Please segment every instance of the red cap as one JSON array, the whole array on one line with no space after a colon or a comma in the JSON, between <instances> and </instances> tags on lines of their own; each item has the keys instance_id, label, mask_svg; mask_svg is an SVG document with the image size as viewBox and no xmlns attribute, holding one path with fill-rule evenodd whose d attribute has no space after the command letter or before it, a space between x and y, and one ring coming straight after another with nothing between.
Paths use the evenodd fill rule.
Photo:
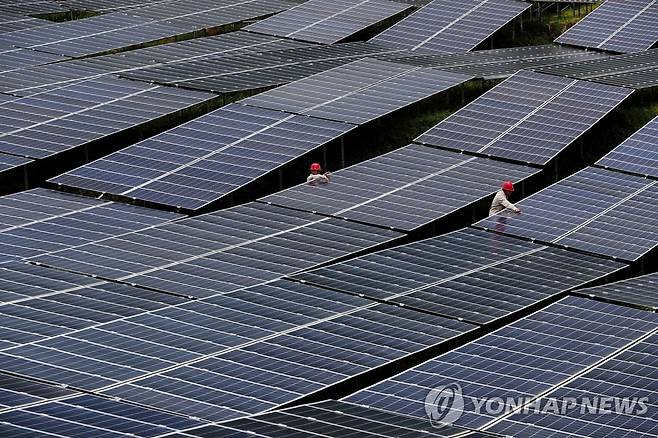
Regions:
<instances>
[{"instance_id":1,"label":"red cap","mask_svg":"<svg viewBox=\"0 0 658 438\"><path fill-rule=\"evenodd\" d=\"M514 187L512 182L510 181L504 181L502 185L502 188L503 190L512 192L514 191Z\"/></svg>"},{"instance_id":2,"label":"red cap","mask_svg":"<svg viewBox=\"0 0 658 438\"><path fill-rule=\"evenodd\" d=\"M310 167L310 170L313 171L321 171L321 165L318 163L312 163Z\"/></svg>"}]
</instances>

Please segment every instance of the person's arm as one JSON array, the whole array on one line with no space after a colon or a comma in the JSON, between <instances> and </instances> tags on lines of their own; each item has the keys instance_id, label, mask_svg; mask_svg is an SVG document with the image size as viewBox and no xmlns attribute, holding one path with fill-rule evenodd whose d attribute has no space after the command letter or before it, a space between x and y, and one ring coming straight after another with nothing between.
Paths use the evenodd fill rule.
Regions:
<instances>
[{"instance_id":1,"label":"person's arm","mask_svg":"<svg viewBox=\"0 0 658 438\"><path fill-rule=\"evenodd\" d=\"M505 197L507 196L503 196L501 200L501 204L506 208L507 208L515 212L520 212L521 210L512 203Z\"/></svg>"}]
</instances>

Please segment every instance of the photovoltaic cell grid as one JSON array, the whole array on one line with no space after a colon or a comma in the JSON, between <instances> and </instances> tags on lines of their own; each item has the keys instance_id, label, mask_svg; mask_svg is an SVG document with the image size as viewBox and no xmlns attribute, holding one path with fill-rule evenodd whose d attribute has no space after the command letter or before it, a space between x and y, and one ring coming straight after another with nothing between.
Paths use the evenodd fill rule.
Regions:
<instances>
[{"instance_id":1,"label":"photovoltaic cell grid","mask_svg":"<svg viewBox=\"0 0 658 438\"><path fill-rule=\"evenodd\" d=\"M146 201L194 210L213 202L287 163L349 132L355 125L290 114L238 104L231 104L182 125L52 179L51 182L89 190L127 196Z\"/></svg>"},{"instance_id":2,"label":"photovoltaic cell grid","mask_svg":"<svg viewBox=\"0 0 658 438\"><path fill-rule=\"evenodd\" d=\"M33 162L33 160L26 158L12 155L4 154L0 153L0 173L17 168L18 167L24 166L28 164Z\"/></svg>"},{"instance_id":3,"label":"photovoltaic cell grid","mask_svg":"<svg viewBox=\"0 0 658 438\"><path fill-rule=\"evenodd\" d=\"M248 105L284 111L327 119L359 124L365 123L468 81L472 77L456 74L372 59L362 59L350 63L248 98L240 102Z\"/></svg>"},{"instance_id":4,"label":"photovoltaic cell grid","mask_svg":"<svg viewBox=\"0 0 658 438\"><path fill-rule=\"evenodd\" d=\"M214 56L204 59L185 61L173 65L157 66L121 74L131 79L217 92L233 92L243 90L251 90L285 84L353 61L367 56L372 57L401 52L401 50L364 42L356 42L333 45L317 45L297 47L289 47L290 42L280 45L280 49L257 54L247 53L223 56Z\"/></svg>"},{"instance_id":5,"label":"photovoltaic cell grid","mask_svg":"<svg viewBox=\"0 0 658 438\"><path fill-rule=\"evenodd\" d=\"M62 61L68 58L62 56L28 49L14 48L8 48L4 49L0 48L0 72L4 73L5 72L32 66L47 64L53 62Z\"/></svg>"},{"instance_id":6,"label":"photovoltaic cell grid","mask_svg":"<svg viewBox=\"0 0 658 438\"><path fill-rule=\"evenodd\" d=\"M517 183L538 172L538 169L494 161L483 158L470 157L454 152L412 144L367 161L333 173L331 183L315 185L305 183L263 198L262 201L282 206L321 213L377 225L408 231L446 216L492 194L501 179L511 180Z\"/></svg>"},{"instance_id":7,"label":"photovoltaic cell grid","mask_svg":"<svg viewBox=\"0 0 658 438\"><path fill-rule=\"evenodd\" d=\"M337 290L400 304L405 306L478 324L485 324L548 298L622 269L625 265L563 250L545 247L513 238L471 229L464 229L446 235L379 252L295 275L294 279ZM582 266L578 272L574 272L573 266Z\"/></svg>"},{"instance_id":8,"label":"photovoltaic cell grid","mask_svg":"<svg viewBox=\"0 0 658 438\"><path fill-rule=\"evenodd\" d=\"M310 44L244 32L230 33L149 47L130 51L96 57L72 60L62 63L57 63L21 69L4 73L0 91L25 96L64 85L71 82L112 74L123 73L134 70L180 62L185 60L202 59L218 55L227 56L243 55L303 46Z\"/></svg>"},{"instance_id":9,"label":"photovoltaic cell grid","mask_svg":"<svg viewBox=\"0 0 658 438\"><path fill-rule=\"evenodd\" d=\"M29 257L76 246L110 237L127 233L183 217L182 215L139 207L126 204L111 202L45 189L34 189L0 197L0 244L1 260Z\"/></svg>"},{"instance_id":10,"label":"photovoltaic cell grid","mask_svg":"<svg viewBox=\"0 0 658 438\"><path fill-rule=\"evenodd\" d=\"M384 304L373 304L367 307L330 318L211 357L105 390L103 394L152 407L171 410L213 421L222 421L265 411L282 405L421 350L453 338L471 330L475 326Z\"/></svg>"},{"instance_id":11,"label":"photovoltaic cell grid","mask_svg":"<svg viewBox=\"0 0 658 438\"><path fill-rule=\"evenodd\" d=\"M45 264L73 271L90 274L174 293L204 297L262 283L378 245L401 236L395 232L349 222L257 203L251 203L219 212L173 222L169 224L79 247L40 257L36 260Z\"/></svg>"},{"instance_id":12,"label":"photovoltaic cell grid","mask_svg":"<svg viewBox=\"0 0 658 438\"><path fill-rule=\"evenodd\" d=\"M608 0L597 8L555 40L560 43L624 53L631 52L637 52L649 49L658 41L658 29L655 25L658 19L658 2L654 0Z\"/></svg>"},{"instance_id":13,"label":"photovoltaic cell grid","mask_svg":"<svg viewBox=\"0 0 658 438\"><path fill-rule=\"evenodd\" d=\"M51 270L47 268L15 262L7 264L0 269L0 278L2 282L0 289L0 314L3 320L3 326L0 332L0 345L2 350L31 343L121 319L127 318L188 301L184 298L120 284L105 282L81 275Z\"/></svg>"},{"instance_id":14,"label":"photovoltaic cell grid","mask_svg":"<svg viewBox=\"0 0 658 438\"><path fill-rule=\"evenodd\" d=\"M31 380L0 373L0 409L14 408L19 406L47 400L74 395L77 394L71 390ZM2 430L0 425L0 433Z\"/></svg>"},{"instance_id":15,"label":"photovoltaic cell grid","mask_svg":"<svg viewBox=\"0 0 658 438\"><path fill-rule=\"evenodd\" d=\"M637 174L658 178L658 117L656 117L601 159L595 164L607 168L620 170Z\"/></svg>"},{"instance_id":16,"label":"photovoltaic cell grid","mask_svg":"<svg viewBox=\"0 0 658 438\"><path fill-rule=\"evenodd\" d=\"M438 68L444 71L469 75L485 79L503 79L512 75L520 70L534 68L539 69L544 66L561 65L567 63L576 64L580 61L611 57L603 52L589 51L557 45L541 45L536 46L486 50L481 50L473 52L442 54L443 53L423 53L407 51L400 53L381 57L381 59L417 66Z\"/></svg>"},{"instance_id":17,"label":"photovoltaic cell grid","mask_svg":"<svg viewBox=\"0 0 658 438\"><path fill-rule=\"evenodd\" d=\"M526 71L520 71L435 126L418 138L419 142L436 146L481 153L492 156L542 165L546 164L629 96L633 91L628 89Z\"/></svg>"},{"instance_id":18,"label":"photovoltaic cell grid","mask_svg":"<svg viewBox=\"0 0 658 438\"><path fill-rule=\"evenodd\" d=\"M567 297L544 309L468 344L440 356L348 397L345 401L418 417L426 418L425 399L431 389L448 383L461 385L464 406L462 414L454 425L478 428L486 425L498 417L485 411L477 412L474 403L495 397L508 398L535 397L560 385L566 380L584 372L598 362L655 330L658 325L658 315L649 312L573 297Z\"/></svg>"},{"instance_id":19,"label":"photovoltaic cell grid","mask_svg":"<svg viewBox=\"0 0 658 438\"><path fill-rule=\"evenodd\" d=\"M539 241L555 243L568 247L631 261L636 260L658 245L658 202L658 182L603 169L589 167L519 202L523 214L516 214L505 211L478 222L478 226L517 236L532 238Z\"/></svg>"},{"instance_id":20,"label":"photovoltaic cell grid","mask_svg":"<svg viewBox=\"0 0 658 438\"><path fill-rule=\"evenodd\" d=\"M149 19L120 12L116 12L68 22L60 23L2 34L3 42L17 47L31 49L59 55L72 56L81 56L94 54L157 40L189 32L193 30L164 22L157 22Z\"/></svg>"},{"instance_id":21,"label":"photovoltaic cell grid","mask_svg":"<svg viewBox=\"0 0 658 438\"><path fill-rule=\"evenodd\" d=\"M658 274L650 274L597 287L579 290L579 293L632 304L654 308L654 310L658 309Z\"/></svg>"},{"instance_id":22,"label":"photovoltaic cell grid","mask_svg":"<svg viewBox=\"0 0 658 438\"><path fill-rule=\"evenodd\" d=\"M192 2L181 0L176 0L129 10L130 14L159 22L166 21L182 28L193 30L211 28L221 25L240 22L249 19L253 19L270 15L283 11L291 7L291 3L279 0L196 0Z\"/></svg>"},{"instance_id":23,"label":"photovoltaic cell grid","mask_svg":"<svg viewBox=\"0 0 658 438\"><path fill-rule=\"evenodd\" d=\"M643 408L636 404L628 413L617 412L614 403L612 412L603 413L584 405L582 401L566 413L550 411L546 414L522 413L513 415L488 429L509 435L558 437L575 436L599 437L604 436L623 436L643 438L654 437L658 431L656 376L658 369L658 337L655 333L574 380L556 389L542 397L541 402L545 405L551 400L561 400L567 397L574 397L578 400L599 400L609 397L614 398L617 404L625 398L632 400L646 397L645 407L647 411L643 413Z\"/></svg>"},{"instance_id":24,"label":"photovoltaic cell grid","mask_svg":"<svg viewBox=\"0 0 658 438\"><path fill-rule=\"evenodd\" d=\"M200 92L175 89L138 83L111 77L105 77L69 85L32 96L18 99L0 104L0 151L29 158L42 159L74 148L184 109L211 99L212 95Z\"/></svg>"},{"instance_id":25,"label":"photovoltaic cell grid","mask_svg":"<svg viewBox=\"0 0 658 438\"><path fill-rule=\"evenodd\" d=\"M473 49L506 24L511 21L532 5L516 0L464 0L457 2L450 0L434 0L429 4L375 37L371 41L413 50L424 49L444 53L466 52Z\"/></svg>"},{"instance_id":26,"label":"photovoltaic cell grid","mask_svg":"<svg viewBox=\"0 0 658 438\"><path fill-rule=\"evenodd\" d=\"M107 12L125 9L140 7L147 5L159 3L164 3L171 0L58 0L58 2L73 10L92 10L98 12Z\"/></svg>"},{"instance_id":27,"label":"photovoltaic cell grid","mask_svg":"<svg viewBox=\"0 0 658 438\"><path fill-rule=\"evenodd\" d=\"M310 0L280 14L247 26L246 30L255 32L301 40L329 44L338 42L358 32L407 10L412 6L386 0L335 0L331 2L320 0Z\"/></svg>"},{"instance_id":28,"label":"photovoltaic cell grid","mask_svg":"<svg viewBox=\"0 0 658 438\"><path fill-rule=\"evenodd\" d=\"M149 438L204 424L198 421L184 417L145 408L91 395L80 395L82 396L49 402L23 409L0 413L0 433L15 437L40 436L49 436L120 438L134 437Z\"/></svg>"},{"instance_id":29,"label":"photovoltaic cell grid","mask_svg":"<svg viewBox=\"0 0 658 438\"><path fill-rule=\"evenodd\" d=\"M419 438L426 438L454 436L458 433L465 438L488 438L503 437L499 435L473 431L467 434L469 429L447 426L439 430L433 427L428 420L411 417L377 409L368 408L341 401L331 400L295 407L243 419L234 420L215 426L205 426L185 431L186 436L198 437L219 436L242 437L238 432L244 432L244 437L253 436L274 438L291 434L332 438L356 435L365 438L392 438L396 437Z\"/></svg>"},{"instance_id":30,"label":"photovoltaic cell grid","mask_svg":"<svg viewBox=\"0 0 658 438\"><path fill-rule=\"evenodd\" d=\"M26 320L23 337L32 332L35 339L32 343L8 348L0 356L4 370L59 385L63 384L87 390L97 390L188 363L203 360L211 355L235 350L239 347L327 319L372 304L369 300L282 280L270 284L259 286L208 299L191 301L152 291L151 310L141 306L131 315L81 324L76 328L67 327L51 328L51 333L43 333L44 320L33 329ZM149 297L139 288L109 283L103 285L109 291L117 291L116 286L121 286L125 292L135 291L135 295L126 294L124 300L131 298L136 301ZM68 322L63 315L52 314L49 322ZM87 288L84 292L89 298L100 289ZM34 310L32 320L38 321L38 314ZM155 302L158 297L162 297L162 303Z\"/></svg>"},{"instance_id":31,"label":"photovoltaic cell grid","mask_svg":"<svg viewBox=\"0 0 658 438\"><path fill-rule=\"evenodd\" d=\"M604 57L535 68L532 69L538 72L580 79L584 79L616 86L623 86L636 89L647 88L658 85L658 49L620 55ZM590 51L585 53L602 53Z\"/></svg>"}]
</instances>

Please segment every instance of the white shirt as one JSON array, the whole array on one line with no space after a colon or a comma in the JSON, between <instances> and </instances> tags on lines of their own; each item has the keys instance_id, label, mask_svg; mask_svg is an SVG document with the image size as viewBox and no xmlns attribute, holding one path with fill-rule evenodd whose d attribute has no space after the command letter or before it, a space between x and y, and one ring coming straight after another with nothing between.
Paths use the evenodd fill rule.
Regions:
<instances>
[{"instance_id":1,"label":"white shirt","mask_svg":"<svg viewBox=\"0 0 658 438\"><path fill-rule=\"evenodd\" d=\"M513 203L509 202L503 190L499 190L496 194L492 202L489 213L490 216L498 213L506 208L508 208L516 212L520 211Z\"/></svg>"},{"instance_id":2,"label":"white shirt","mask_svg":"<svg viewBox=\"0 0 658 438\"><path fill-rule=\"evenodd\" d=\"M312 184L319 183L325 183L329 182L329 178L323 174L310 174L307 178L307 182Z\"/></svg>"}]
</instances>

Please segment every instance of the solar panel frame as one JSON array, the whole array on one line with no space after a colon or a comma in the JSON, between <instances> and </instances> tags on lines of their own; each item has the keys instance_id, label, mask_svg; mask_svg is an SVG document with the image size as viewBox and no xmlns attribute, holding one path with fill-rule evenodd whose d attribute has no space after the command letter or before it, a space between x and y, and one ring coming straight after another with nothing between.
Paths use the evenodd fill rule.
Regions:
<instances>
[{"instance_id":1,"label":"solar panel frame","mask_svg":"<svg viewBox=\"0 0 658 438\"><path fill-rule=\"evenodd\" d=\"M622 53L635 52L649 49L658 42L658 30L652 25L658 17L658 3L654 0L608 0L589 14L582 20L557 38L555 42Z\"/></svg>"},{"instance_id":2,"label":"solar panel frame","mask_svg":"<svg viewBox=\"0 0 658 438\"><path fill-rule=\"evenodd\" d=\"M356 2L345 0L335 0L329 3L318 0L309 0L282 13L245 27L244 30L289 38L327 44L337 43L360 31L408 10L412 6L385 0L360 0Z\"/></svg>"},{"instance_id":3,"label":"solar panel frame","mask_svg":"<svg viewBox=\"0 0 658 438\"><path fill-rule=\"evenodd\" d=\"M444 148L480 153L491 157L504 158L522 162L545 165L632 94L633 90L521 70L444 120L417 138L417 142Z\"/></svg>"},{"instance_id":4,"label":"solar panel frame","mask_svg":"<svg viewBox=\"0 0 658 438\"><path fill-rule=\"evenodd\" d=\"M583 373L603 359L610 357L655 330L658 317L652 313L574 297L566 297L554 304L481 338L374 385L345 398L347 402L364 405L422 418L426 418L425 397L432 388L448 383L461 385L465 407L454 425L476 428L483 428L504 414L478 411L474 409L474 401L496 397L537 397L560 385L569 378Z\"/></svg>"},{"instance_id":5,"label":"solar panel frame","mask_svg":"<svg viewBox=\"0 0 658 438\"><path fill-rule=\"evenodd\" d=\"M518 183L538 173L538 169L473 157L419 145L412 144L375 158L332 173L331 184L313 185L305 183L260 199L261 202L325 214L371 224L409 231L437 220L468 206L494 193L494 189L503 177ZM457 193L449 187L462 187Z\"/></svg>"},{"instance_id":6,"label":"solar panel frame","mask_svg":"<svg viewBox=\"0 0 658 438\"><path fill-rule=\"evenodd\" d=\"M371 41L387 44L412 50L424 49L442 53L456 53L470 51L480 44L506 24L528 9L531 5L511 0L472 0L457 2L452 2L448 0L434 0L427 5L373 38Z\"/></svg>"},{"instance_id":7,"label":"solar panel frame","mask_svg":"<svg viewBox=\"0 0 658 438\"><path fill-rule=\"evenodd\" d=\"M637 260L658 245L658 236L655 232L655 198L658 194L658 181L593 167L589 167L519 202L519 207L524 211L520 215L504 211L478 222L475 226L503 233L522 237L629 261ZM556 201L561 206L556 212Z\"/></svg>"},{"instance_id":8,"label":"solar panel frame","mask_svg":"<svg viewBox=\"0 0 658 438\"><path fill-rule=\"evenodd\" d=\"M625 140L597 162L596 165L608 169L619 170L649 177L658 178L658 117L656 117Z\"/></svg>"},{"instance_id":9,"label":"solar panel frame","mask_svg":"<svg viewBox=\"0 0 658 438\"><path fill-rule=\"evenodd\" d=\"M296 115L238 104L230 104L110 155L53 178L49 182L101 193L107 193L188 210L196 210L221 199L301 156L337 139L354 129L355 125Z\"/></svg>"},{"instance_id":10,"label":"solar panel frame","mask_svg":"<svg viewBox=\"0 0 658 438\"><path fill-rule=\"evenodd\" d=\"M366 58L316 74L309 77L242 100L244 104L351 123L360 125L369 122L407 106L467 82L472 77L371 59Z\"/></svg>"}]
</instances>

